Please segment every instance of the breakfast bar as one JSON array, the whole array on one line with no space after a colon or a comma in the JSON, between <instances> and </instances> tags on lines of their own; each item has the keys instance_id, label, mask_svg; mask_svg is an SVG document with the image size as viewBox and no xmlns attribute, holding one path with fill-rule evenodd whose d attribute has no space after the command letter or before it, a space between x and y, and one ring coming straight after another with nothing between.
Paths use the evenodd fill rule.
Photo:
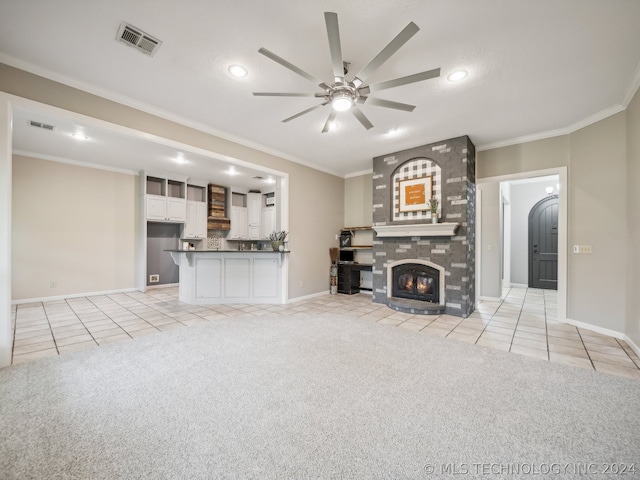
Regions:
<instances>
[{"instance_id":1,"label":"breakfast bar","mask_svg":"<svg viewBox=\"0 0 640 480\"><path fill-rule=\"evenodd\" d=\"M179 301L192 304L231 304L235 303L260 304L286 304L286 288L282 285L286 280L285 273L289 251L255 250L168 250L179 269Z\"/></svg>"}]
</instances>

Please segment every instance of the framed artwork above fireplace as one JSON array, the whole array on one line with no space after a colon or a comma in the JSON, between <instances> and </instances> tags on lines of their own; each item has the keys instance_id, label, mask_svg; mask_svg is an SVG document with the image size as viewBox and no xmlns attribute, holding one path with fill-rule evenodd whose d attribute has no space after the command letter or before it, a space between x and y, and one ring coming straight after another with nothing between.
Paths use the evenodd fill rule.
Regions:
<instances>
[{"instance_id":1,"label":"framed artwork above fireplace","mask_svg":"<svg viewBox=\"0 0 640 480\"><path fill-rule=\"evenodd\" d=\"M418 178L398 180L399 194L399 200L398 207L400 212L407 212L424 211L429 209L429 201L432 197L432 191L433 177L430 175Z\"/></svg>"}]
</instances>

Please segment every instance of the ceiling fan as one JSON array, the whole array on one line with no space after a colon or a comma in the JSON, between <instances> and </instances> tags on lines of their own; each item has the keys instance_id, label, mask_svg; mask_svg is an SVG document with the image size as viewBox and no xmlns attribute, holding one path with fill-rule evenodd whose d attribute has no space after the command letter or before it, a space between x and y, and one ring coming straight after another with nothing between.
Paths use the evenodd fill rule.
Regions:
<instances>
[{"instance_id":1,"label":"ceiling fan","mask_svg":"<svg viewBox=\"0 0 640 480\"><path fill-rule=\"evenodd\" d=\"M310 81L317 82L323 93L300 93L254 92L253 96L300 97L314 97L322 99L322 103L302 111L281 121L287 122L327 105L332 104L332 110L323 127L322 133L329 131L338 112L350 110L353 115L367 130L374 126L356 105L367 103L367 104L410 112L414 110L416 106L407 104L369 97L369 93L439 77L440 73L440 68L427 71L370 85L364 85L367 79L414 35L420 30L415 23L411 22L388 44L350 81L346 79L349 63L343 62L341 48L337 14L333 12L324 12L334 77L332 83L325 83L284 59L264 48L260 48L259 53Z\"/></svg>"}]
</instances>

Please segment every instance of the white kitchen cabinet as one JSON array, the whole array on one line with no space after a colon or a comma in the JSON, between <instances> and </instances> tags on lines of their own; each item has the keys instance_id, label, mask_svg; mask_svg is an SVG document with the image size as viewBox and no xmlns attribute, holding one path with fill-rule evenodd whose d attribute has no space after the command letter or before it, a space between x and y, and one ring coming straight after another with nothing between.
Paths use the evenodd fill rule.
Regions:
<instances>
[{"instance_id":1,"label":"white kitchen cabinet","mask_svg":"<svg viewBox=\"0 0 640 480\"><path fill-rule=\"evenodd\" d=\"M261 238L268 239L270 234L276 231L276 211L275 207L266 207L262 209L261 216Z\"/></svg>"},{"instance_id":2,"label":"white kitchen cabinet","mask_svg":"<svg viewBox=\"0 0 640 480\"><path fill-rule=\"evenodd\" d=\"M229 239L248 239L248 211L247 207L232 206L231 209Z\"/></svg>"},{"instance_id":3,"label":"white kitchen cabinet","mask_svg":"<svg viewBox=\"0 0 640 480\"><path fill-rule=\"evenodd\" d=\"M261 210L262 194L258 193L248 193L247 196L248 220L248 227L260 227L261 217Z\"/></svg>"},{"instance_id":4,"label":"white kitchen cabinet","mask_svg":"<svg viewBox=\"0 0 640 480\"><path fill-rule=\"evenodd\" d=\"M186 200L178 198L167 197L167 220L173 222L186 222Z\"/></svg>"},{"instance_id":5,"label":"white kitchen cabinet","mask_svg":"<svg viewBox=\"0 0 640 480\"><path fill-rule=\"evenodd\" d=\"M146 195L146 216L147 220L165 221L167 217L167 210L166 197L159 196L153 195Z\"/></svg>"},{"instance_id":6,"label":"white kitchen cabinet","mask_svg":"<svg viewBox=\"0 0 640 480\"><path fill-rule=\"evenodd\" d=\"M207 237L207 204L203 202L193 201L186 201L186 220L183 232L183 238L190 239L202 239Z\"/></svg>"},{"instance_id":7,"label":"white kitchen cabinet","mask_svg":"<svg viewBox=\"0 0 640 480\"><path fill-rule=\"evenodd\" d=\"M185 181L179 180L171 180L157 176L145 175L143 179L144 181L144 188L146 212L146 218L148 221L169 222L175 222L182 223L186 221L186 185Z\"/></svg>"}]
</instances>

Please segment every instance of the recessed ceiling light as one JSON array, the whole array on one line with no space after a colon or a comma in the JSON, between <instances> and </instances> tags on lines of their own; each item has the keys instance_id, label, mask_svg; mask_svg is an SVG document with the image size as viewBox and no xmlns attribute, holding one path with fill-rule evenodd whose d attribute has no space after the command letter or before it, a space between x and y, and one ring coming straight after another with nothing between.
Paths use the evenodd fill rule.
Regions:
<instances>
[{"instance_id":1,"label":"recessed ceiling light","mask_svg":"<svg viewBox=\"0 0 640 480\"><path fill-rule=\"evenodd\" d=\"M398 135L400 132L401 131L397 128L392 128L386 132L387 135L392 136Z\"/></svg>"},{"instance_id":2,"label":"recessed ceiling light","mask_svg":"<svg viewBox=\"0 0 640 480\"><path fill-rule=\"evenodd\" d=\"M79 133L75 133L71 134L71 136L78 140L84 141L89 139L89 137L88 137L82 133L78 132Z\"/></svg>"},{"instance_id":3,"label":"recessed ceiling light","mask_svg":"<svg viewBox=\"0 0 640 480\"><path fill-rule=\"evenodd\" d=\"M459 70L450 74L447 78L448 80L452 82L456 82L461 80L465 78L468 74L469 73L465 70Z\"/></svg>"},{"instance_id":4,"label":"recessed ceiling light","mask_svg":"<svg viewBox=\"0 0 640 480\"><path fill-rule=\"evenodd\" d=\"M230 166L228 170L225 173L231 176L237 175L240 173L232 166Z\"/></svg>"},{"instance_id":5,"label":"recessed ceiling light","mask_svg":"<svg viewBox=\"0 0 640 480\"><path fill-rule=\"evenodd\" d=\"M228 69L229 73L233 76L237 78L244 78L248 73L246 69L240 65L231 65Z\"/></svg>"},{"instance_id":6,"label":"recessed ceiling light","mask_svg":"<svg viewBox=\"0 0 640 480\"><path fill-rule=\"evenodd\" d=\"M330 122L329 127L329 131L335 130L336 129L339 127L339 124L335 122Z\"/></svg>"},{"instance_id":7,"label":"recessed ceiling light","mask_svg":"<svg viewBox=\"0 0 640 480\"><path fill-rule=\"evenodd\" d=\"M176 162L180 164L182 164L186 163L186 161L184 157L183 153L178 153L176 157Z\"/></svg>"}]
</instances>

